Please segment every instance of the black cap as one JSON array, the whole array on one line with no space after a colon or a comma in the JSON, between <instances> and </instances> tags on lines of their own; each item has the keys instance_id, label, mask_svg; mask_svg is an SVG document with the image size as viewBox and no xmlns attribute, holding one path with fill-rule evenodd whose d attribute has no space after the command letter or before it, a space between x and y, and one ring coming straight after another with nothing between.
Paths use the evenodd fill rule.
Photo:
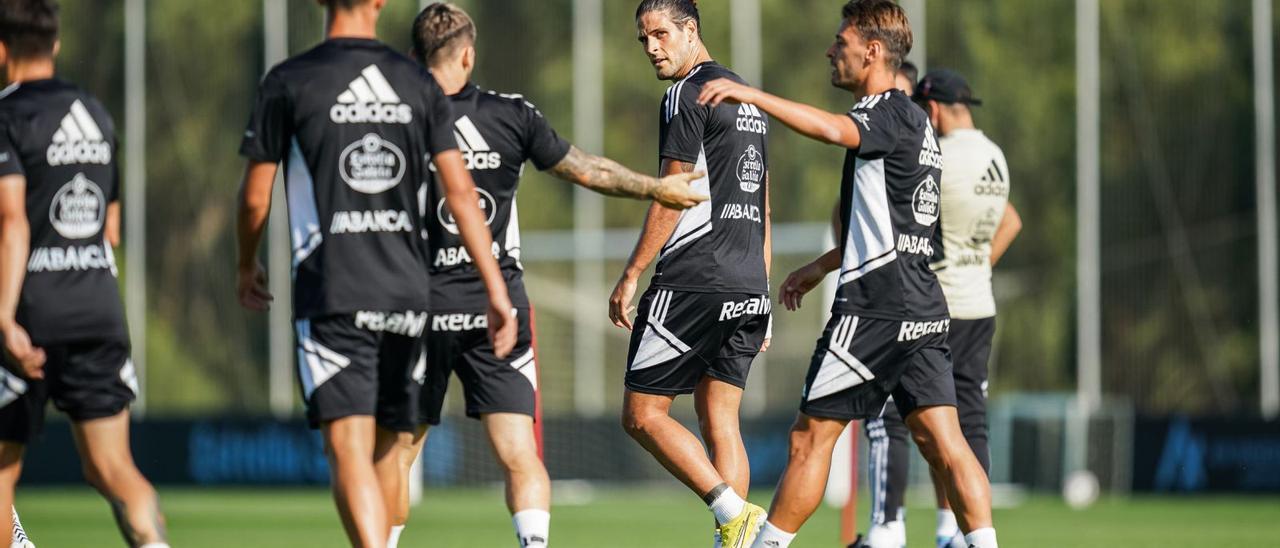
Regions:
<instances>
[{"instance_id":1,"label":"black cap","mask_svg":"<svg viewBox=\"0 0 1280 548\"><path fill-rule=\"evenodd\" d=\"M982 100L975 98L967 81L957 72L947 69L939 69L928 72L921 80L916 87L913 99L921 102L931 100L946 104L952 104L959 103L978 106L982 105Z\"/></svg>"}]
</instances>

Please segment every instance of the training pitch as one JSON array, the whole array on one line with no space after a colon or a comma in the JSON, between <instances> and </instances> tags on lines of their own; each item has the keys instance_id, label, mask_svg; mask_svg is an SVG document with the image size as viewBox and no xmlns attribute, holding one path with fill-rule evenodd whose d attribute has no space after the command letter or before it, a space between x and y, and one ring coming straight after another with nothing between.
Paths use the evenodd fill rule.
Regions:
<instances>
[{"instance_id":1,"label":"training pitch","mask_svg":"<svg viewBox=\"0 0 1280 548\"><path fill-rule=\"evenodd\" d=\"M1072 511L1055 498L1033 497L1017 508L996 510L995 517L1002 546L1163 548L1174 546L1253 547L1280 545L1280 497L1139 497L1103 500L1086 511ZM176 547L340 547L346 544L327 492L320 490L205 490L160 487L162 505L168 519L171 543ZM601 489L553 508L552 545L558 548L699 547L711 544L711 515L692 497L673 485L669 488ZM401 543L401 547L464 548L502 548L516 545L499 489L429 489L425 503L416 508ZM88 488L44 489L19 489L18 505L23 521L39 548L122 545L106 504ZM801 533L793 548L837 547L838 512L822 507ZM933 511L912 506L908 520L910 546L932 546ZM761 491L750 498L767 506L769 494Z\"/></svg>"}]
</instances>

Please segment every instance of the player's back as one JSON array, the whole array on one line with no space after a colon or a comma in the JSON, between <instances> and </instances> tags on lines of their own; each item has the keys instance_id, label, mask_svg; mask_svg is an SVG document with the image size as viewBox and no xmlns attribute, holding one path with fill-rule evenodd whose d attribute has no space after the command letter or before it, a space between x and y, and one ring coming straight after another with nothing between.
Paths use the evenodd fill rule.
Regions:
<instances>
[{"instance_id":1,"label":"player's back","mask_svg":"<svg viewBox=\"0 0 1280 548\"><path fill-rule=\"evenodd\" d=\"M496 93L468 83L460 92L449 97L454 115L453 131L467 167L475 183L481 207L491 231L495 255L504 274L513 305L519 308L528 307L528 301L521 275L521 244L516 197L525 162L532 161L539 171L551 168L566 156L570 145L555 133L536 107L519 95ZM486 290L464 245L453 218L445 202L443 189L438 177L434 177L425 212L430 250L432 286L431 308L432 312L462 312L485 311L488 303Z\"/></svg>"},{"instance_id":2,"label":"player's back","mask_svg":"<svg viewBox=\"0 0 1280 548\"><path fill-rule=\"evenodd\" d=\"M682 80L670 87L662 103L660 139L660 157L693 164L708 177L692 182L694 188L708 193L711 199L681 213L677 228L662 249L653 282L654 286L687 291L761 293L769 291L763 253L765 228L768 117L753 105L723 103L715 107L696 104L703 84L719 78L743 82L739 76L714 61L707 61L697 66Z\"/></svg>"},{"instance_id":3,"label":"player's back","mask_svg":"<svg viewBox=\"0 0 1280 548\"><path fill-rule=\"evenodd\" d=\"M431 153L456 147L449 127L450 111L437 84L425 69L375 39L332 39L275 67L263 80L256 109L241 152L258 161L284 161L293 245L295 312L299 318L358 311L425 310L427 302L427 269L416 196Z\"/></svg>"},{"instance_id":4,"label":"player's back","mask_svg":"<svg viewBox=\"0 0 1280 548\"><path fill-rule=\"evenodd\" d=\"M117 284L114 258L105 234L108 205L118 199L119 185L115 160L116 142L114 123L104 107L91 94L58 78L18 83L0 92L0 175L20 174L26 177L26 201L31 243L26 275L17 312L17 321L27 329L37 345L79 340L126 337L125 325Z\"/></svg>"},{"instance_id":5,"label":"player's back","mask_svg":"<svg viewBox=\"0 0 1280 548\"><path fill-rule=\"evenodd\" d=\"M839 283L833 312L896 320L940 319L947 317L946 302L935 276L928 265L932 250L932 236L940 215L941 152L927 115L897 89L864 98L848 113L860 129L861 143L859 149L847 151L841 190L841 218L845 231Z\"/></svg>"},{"instance_id":6,"label":"player's back","mask_svg":"<svg viewBox=\"0 0 1280 548\"><path fill-rule=\"evenodd\" d=\"M975 319L994 316L996 312L991 283L991 243L1005 210L1010 188L1007 163L1001 149L976 128L951 131L940 139L946 168L941 179L942 216L934 238L934 254L932 265L942 286L952 318Z\"/></svg>"}]
</instances>

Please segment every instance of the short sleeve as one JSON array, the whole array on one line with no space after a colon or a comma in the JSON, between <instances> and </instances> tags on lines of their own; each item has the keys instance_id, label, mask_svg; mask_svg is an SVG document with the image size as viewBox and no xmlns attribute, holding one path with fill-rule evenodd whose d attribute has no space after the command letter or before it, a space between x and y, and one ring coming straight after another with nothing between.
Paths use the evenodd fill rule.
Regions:
<instances>
[{"instance_id":1,"label":"short sleeve","mask_svg":"<svg viewBox=\"0 0 1280 548\"><path fill-rule=\"evenodd\" d=\"M261 82L252 114L241 144L240 154L252 160L268 162L278 162L282 160L288 148L288 143L292 135L291 120L292 105L283 81L276 72L272 71Z\"/></svg>"},{"instance_id":2,"label":"short sleeve","mask_svg":"<svg viewBox=\"0 0 1280 548\"><path fill-rule=\"evenodd\" d=\"M431 154L435 155L445 151L458 148L457 140L454 135L453 126L455 119L451 103L429 71L426 75L427 84L424 88L426 112L427 136L428 147Z\"/></svg>"},{"instance_id":3,"label":"short sleeve","mask_svg":"<svg viewBox=\"0 0 1280 548\"><path fill-rule=\"evenodd\" d=\"M551 168L563 160L570 150L570 143L559 136L539 110L531 103L522 101L525 133L523 143L525 154L533 163L536 168L541 171Z\"/></svg>"},{"instance_id":4,"label":"short sleeve","mask_svg":"<svg viewBox=\"0 0 1280 548\"><path fill-rule=\"evenodd\" d=\"M896 148L901 126L898 114L889 103L885 94L865 98L851 110L847 114L855 123L860 133L860 145L856 153L859 158L870 159L883 158Z\"/></svg>"},{"instance_id":5,"label":"short sleeve","mask_svg":"<svg viewBox=\"0 0 1280 548\"><path fill-rule=\"evenodd\" d=\"M660 157L690 163L696 163L702 151L705 128L711 107L704 105L698 105L696 100L700 89L697 85L681 82L669 89L662 103L660 131Z\"/></svg>"},{"instance_id":6,"label":"short sleeve","mask_svg":"<svg viewBox=\"0 0 1280 548\"><path fill-rule=\"evenodd\" d=\"M7 120L0 120L0 176L17 175L25 175L25 171L21 163L21 159L12 135L13 131Z\"/></svg>"}]
</instances>

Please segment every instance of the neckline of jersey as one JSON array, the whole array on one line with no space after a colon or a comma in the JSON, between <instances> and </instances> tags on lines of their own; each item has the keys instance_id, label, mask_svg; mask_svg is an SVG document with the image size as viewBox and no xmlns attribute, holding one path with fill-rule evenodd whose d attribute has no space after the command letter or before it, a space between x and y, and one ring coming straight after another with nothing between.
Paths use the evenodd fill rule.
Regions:
<instances>
[{"instance_id":1,"label":"neckline of jersey","mask_svg":"<svg viewBox=\"0 0 1280 548\"><path fill-rule=\"evenodd\" d=\"M473 94L479 92L479 86L469 80L457 93L448 96L453 99L465 99L469 97Z\"/></svg>"},{"instance_id":2,"label":"neckline of jersey","mask_svg":"<svg viewBox=\"0 0 1280 548\"><path fill-rule=\"evenodd\" d=\"M373 38L342 36L338 37L327 38L325 41L326 44L349 45L378 46L386 46L380 39Z\"/></svg>"},{"instance_id":3,"label":"neckline of jersey","mask_svg":"<svg viewBox=\"0 0 1280 548\"><path fill-rule=\"evenodd\" d=\"M684 77L680 78L681 82L691 76L701 68L705 66L716 65L720 65L714 59L710 59L694 66Z\"/></svg>"}]
</instances>

